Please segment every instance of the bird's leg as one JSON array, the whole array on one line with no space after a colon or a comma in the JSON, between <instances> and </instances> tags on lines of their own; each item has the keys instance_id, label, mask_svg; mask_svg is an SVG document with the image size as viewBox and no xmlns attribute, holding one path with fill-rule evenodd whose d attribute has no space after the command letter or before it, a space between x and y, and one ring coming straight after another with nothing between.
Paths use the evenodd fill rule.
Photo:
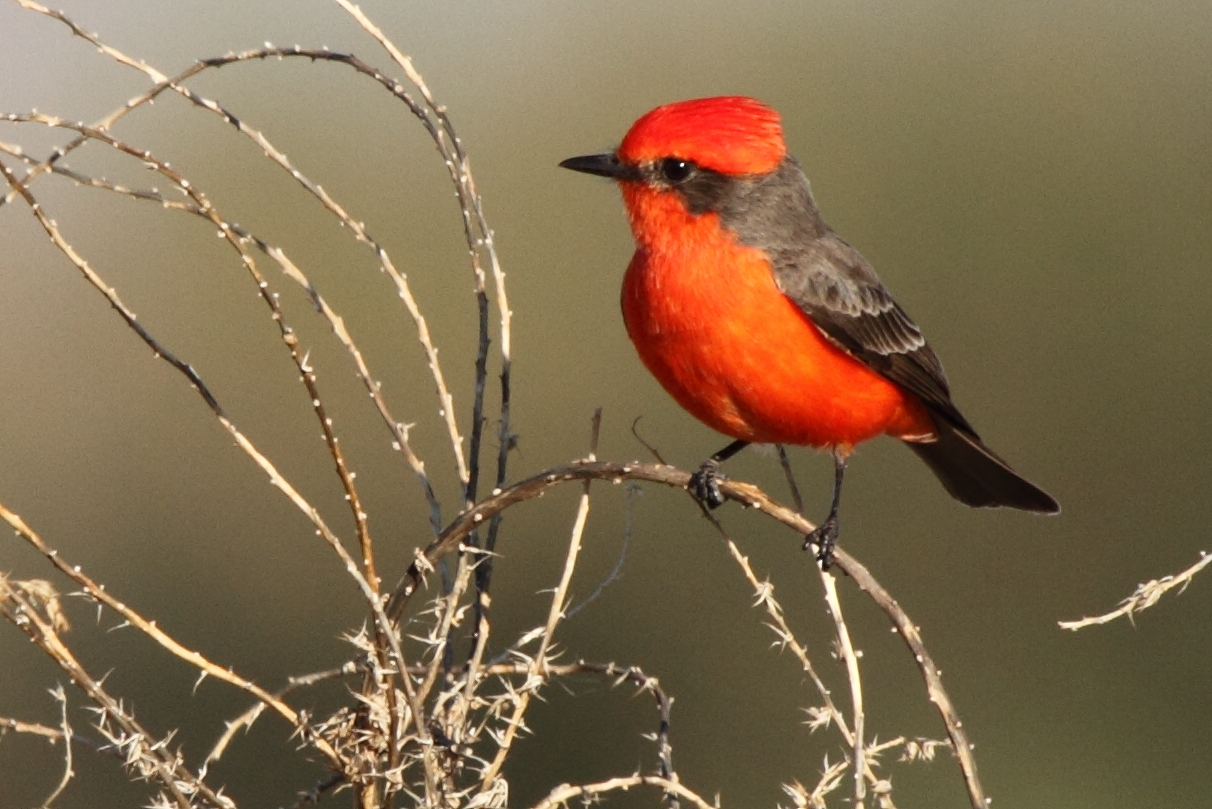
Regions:
<instances>
[{"instance_id":1,"label":"bird's leg","mask_svg":"<svg viewBox=\"0 0 1212 809\"><path fill-rule=\"evenodd\" d=\"M695 499L712 509L722 505L725 499L719 488L718 481L724 477L720 471L720 464L747 446L750 442L742 440L736 440L706 460L691 477L687 486L688 490Z\"/></svg>"},{"instance_id":2,"label":"bird's leg","mask_svg":"<svg viewBox=\"0 0 1212 809\"><path fill-rule=\"evenodd\" d=\"M814 543L818 548L816 557L824 571L831 567L838 534L838 513L843 479L847 461L845 455L835 447L833 453L835 468L835 479L830 512L823 523L807 535L803 546L806 551Z\"/></svg>"}]
</instances>

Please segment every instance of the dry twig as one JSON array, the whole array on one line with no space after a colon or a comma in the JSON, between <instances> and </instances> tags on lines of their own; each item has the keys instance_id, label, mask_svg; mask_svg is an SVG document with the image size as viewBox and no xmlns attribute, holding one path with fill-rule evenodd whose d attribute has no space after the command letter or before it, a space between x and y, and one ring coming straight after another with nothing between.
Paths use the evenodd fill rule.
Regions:
<instances>
[{"instance_id":1,"label":"dry twig","mask_svg":"<svg viewBox=\"0 0 1212 809\"><path fill-rule=\"evenodd\" d=\"M194 809L196 799L215 809L235 809L235 803L211 789L184 766L181 756L169 748L171 736L158 740L142 726L127 707L108 693L100 681L88 673L64 642L50 612L39 610L37 603L18 587L8 586L0 594L0 613L44 651L97 706L95 727L122 756L128 769L138 778L157 781L163 791L163 805L175 805L182 809Z\"/></svg>"},{"instance_id":2,"label":"dry twig","mask_svg":"<svg viewBox=\"0 0 1212 809\"><path fill-rule=\"evenodd\" d=\"M1064 621L1058 622L1061 628L1075 631L1088 626L1105 624L1123 616L1134 622L1135 614L1156 604L1165 593L1178 587L1179 595L1188 587L1194 576L1212 562L1212 554L1201 552L1199 561L1180 573L1166 576L1139 584L1133 593L1121 601L1116 609L1105 614L1073 621Z\"/></svg>"},{"instance_id":3,"label":"dry twig","mask_svg":"<svg viewBox=\"0 0 1212 809\"><path fill-rule=\"evenodd\" d=\"M0 152L17 158L17 170L0 161L8 190L0 205L22 199L53 242L146 345L188 379L232 439L305 516L336 555L370 608L371 628L349 638L366 661L291 680L274 694L185 647L64 559L15 514L0 506L0 516L90 597L203 673L250 692L259 702L229 724L195 774L165 739L156 740L81 666L63 641L64 621L57 594L0 578L0 608L7 619L28 634L99 708L96 727L139 777L155 781L162 790L155 806L234 808L235 802L204 784L207 766L222 755L240 728L248 728L268 707L288 721L308 746L321 751L333 773L299 796L297 807L316 802L327 792L352 784L360 808L383 809L402 794L418 806L496 809L508 803L508 786L501 773L533 697L554 678L591 674L609 676L654 693L660 715L656 775L637 775L555 788L534 809L548 809L640 786L658 787L675 808L679 798L701 809L712 806L677 778L669 738L670 699L652 676L610 663L555 663L554 633L569 611L569 590L583 540L591 480L642 480L683 488L689 475L669 466L596 462L600 412L595 414L589 458L507 486L506 464L515 438L510 431L511 316L504 279L466 153L451 121L411 61L350 0L333 0L385 50L413 89L351 55L320 49L266 47L204 60L172 78L108 45L66 16L29 0L14 0L22 7L58 21L105 56L146 76L154 85L91 126L35 112L0 116L0 120L74 132L74 138L39 162L16 144L0 143ZM158 341L89 262L76 251L31 190L35 180L50 172L87 186L190 213L214 228L233 250L267 306L316 414L353 520L361 559L356 561L320 514L234 424L196 371ZM434 142L455 189L471 262L478 319L469 444L465 449L454 402L424 315L407 279L367 227L297 167L261 132L217 102L191 90L185 83L205 71L273 57L341 64L376 82L415 116ZM112 136L115 122L168 91L217 116L255 144L371 251L409 314L427 362L462 496L462 512L446 527L426 466L410 445L410 425L396 419L361 351L340 316L285 251L221 216L209 197L160 158ZM388 599L382 590L369 521L319 387L315 371L252 252L254 247L303 290L348 355L394 443L424 488L434 539ZM487 659L492 559L506 509L573 479L583 483L564 566L542 626L524 635L498 659ZM892 807L888 782L874 772L879 753L900 747L903 759L928 758L940 742L905 739L866 744L858 664L832 577L822 573L855 708L850 727L773 598L773 584L759 581L735 543L725 535L729 551L753 586L782 645L792 649L824 703L817 722L835 724L854 760L826 763L817 789L787 788L798 805L820 807L853 763L856 806L871 792L885 809ZM913 653L956 752L975 808L985 805L966 737L914 625L865 568L839 548L835 562L884 609ZM182 200L89 176L62 164L67 155L89 141L102 144L155 170L185 196ZM493 299L497 307L500 396L496 489L479 501ZM318 721L283 700L295 687L362 671L363 686L352 694L355 705ZM460 554L454 577L426 611L405 622L406 607L429 571L452 551ZM752 486L726 480L725 495L774 517L803 535L814 527ZM63 693L62 730L0 718L0 727L65 741L66 773L43 807L57 799L72 777L71 732ZM405 661L403 628L423 650L413 667ZM456 642L467 643L466 663L456 668L452 652ZM799 511L799 498L782 448L779 452ZM488 682L501 685L500 694L486 694ZM492 756L484 752L486 738L496 744Z\"/></svg>"},{"instance_id":4,"label":"dry twig","mask_svg":"<svg viewBox=\"0 0 1212 809\"><path fill-rule=\"evenodd\" d=\"M464 537L479 524L517 503L533 499L551 488L567 482L598 479L616 481L637 480L684 488L689 483L690 474L673 467L657 464L580 461L551 468L502 490L457 517L411 566L395 589L386 609L393 620L399 620L412 596L424 581L426 569L431 569L437 559L457 548ZM839 548L835 558L837 566L884 611L909 649L926 684L928 698L942 718L957 757L973 809L986 809L986 796L978 778L971 744L950 698L942 684L940 671L922 642L920 631L892 596L858 560ZM725 480L720 482L721 490L727 498L760 511L794 529L801 538L816 527L794 511L773 501L755 485Z\"/></svg>"}]
</instances>

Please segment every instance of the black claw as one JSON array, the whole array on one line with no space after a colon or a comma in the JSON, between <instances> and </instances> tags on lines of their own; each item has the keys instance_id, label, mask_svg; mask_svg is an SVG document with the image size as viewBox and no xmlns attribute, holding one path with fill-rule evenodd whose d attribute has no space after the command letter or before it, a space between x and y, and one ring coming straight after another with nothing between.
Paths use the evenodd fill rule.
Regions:
<instances>
[{"instance_id":1,"label":"black claw","mask_svg":"<svg viewBox=\"0 0 1212 809\"><path fill-rule=\"evenodd\" d=\"M816 559L820 564L822 570L828 571L832 566L838 535L838 523L835 515L831 515L822 525L806 535L803 550L809 550L814 544L817 548Z\"/></svg>"},{"instance_id":2,"label":"black claw","mask_svg":"<svg viewBox=\"0 0 1212 809\"><path fill-rule=\"evenodd\" d=\"M687 485L688 490L695 499L710 509L714 509L725 503L725 498L719 487L719 481L725 478L721 472L719 462L714 459L707 459L691 477Z\"/></svg>"},{"instance_id":3,"label":"black claw","mask_svg":"<svg viewBox=\"0 0 1212 809\"><path fill-rule=\"evenodd\" d=\"M719 487L719 481L726 478L720 471L720 464L747 446L749 442L742 440L736 440L706 460L688 481L687 488L691 495L701 504L710 509L714 509L725 503L725 498Z\"/></svg>"}]
</instances>

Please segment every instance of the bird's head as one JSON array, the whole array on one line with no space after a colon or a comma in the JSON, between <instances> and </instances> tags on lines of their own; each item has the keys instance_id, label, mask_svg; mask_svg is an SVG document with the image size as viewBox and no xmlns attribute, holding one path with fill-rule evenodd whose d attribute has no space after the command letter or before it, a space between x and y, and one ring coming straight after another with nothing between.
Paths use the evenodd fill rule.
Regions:
<instances>
[{"instance_id":1,"label":"bird's head","mask_svg":"<svg viewBox=\"0 0 1212 809\"><path fill-rule=\"evenodd\" d=\"M748 97L728 96L682 101L658 107L636 120L615 152L570 158L559 164L564 168L614 179L619 182L637 243L650 247L653 239L682 232L703 214L717 212L739 182L776 172L787 156L778 112L759 101Z\"/></svg>"}]
</instances>

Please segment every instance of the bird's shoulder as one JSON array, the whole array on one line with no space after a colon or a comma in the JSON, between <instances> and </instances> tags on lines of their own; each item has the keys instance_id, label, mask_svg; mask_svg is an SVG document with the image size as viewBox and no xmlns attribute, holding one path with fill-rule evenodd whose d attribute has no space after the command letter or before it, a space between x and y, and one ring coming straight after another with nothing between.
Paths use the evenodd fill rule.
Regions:
<instances>
[{"instance_id":1,"label":"bird's shoulder","mask_svg":"<svg viewBox=\"0 0 1212 809\"><path fill-rule=\"evenodd\" d=\"M914 394L932 409L970 432L971 427L952 403L949 386L942 364L917 325L893 297L861 254L836 233L828 230L799 249L782 250L770 258L779 289L804 312L828 339L875 371Z\"/></svg>"},{"instance_id":2,"label":"bird's shoulder","mask_svg":"<svg viewBox=\"0 0 1212 809\"><path fill-rule=\"evenodd\" d=\"M788 158L777 172L750 180L719 209L722 224L735 232L742 243L762 250L769 260L779 289L804 312L829 340L873 370L911 392L931 408L967 430L972 429L951 401L949 386L941 363L919 328L882 283L873 268L859 252L822 220L803 172L793 159Z\"/></svg>"}]
</instances>

